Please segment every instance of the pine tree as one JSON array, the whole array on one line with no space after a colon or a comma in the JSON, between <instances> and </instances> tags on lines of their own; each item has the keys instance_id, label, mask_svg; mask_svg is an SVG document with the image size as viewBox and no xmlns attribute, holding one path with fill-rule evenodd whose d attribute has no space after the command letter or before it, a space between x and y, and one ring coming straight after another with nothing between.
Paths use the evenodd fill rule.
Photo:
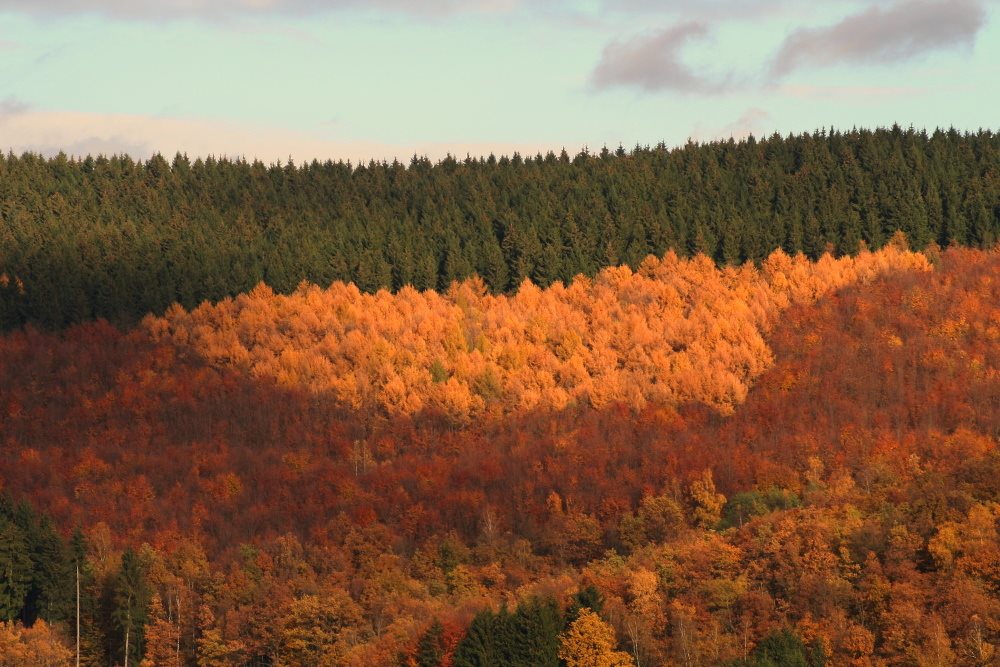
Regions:
<instances>
[{"instance_id":1,"label":"pine tree","mask_svg":"<svg viewBox=\"0 0 1000 667\"><path fill-rule=\"evenodd\" d=\"M54 530L48 518L43 516L31 522L27 535L27 541L32 563L32 583L27 597L23 619L27 625L31 625L36 618L43 618L50 623L68 621L73 617L75 604L74 598L75 582L75 574L67 548L62 539Z\"/></svg>"},{"instance_id":2,"label":"pine tree","mask_svg":"<svg viewBox=\"0 0 1000 667\"><path fill-rule=\"evenodd\" d=\"M475 616L468 629L465 636L457 646L453 659L453 667L491 667L500 664L500 652L497 645L499 643L496 634L496 616L490 610L485 610Z\"/></svg>"},{"instance_id":3,"label":"pine tree","mask_svg":"<svg viewBox=\"0 0 1000 667\"><path fill-rule=\"evenodd\" d=\"M510 621L511 630L514 639L511 652L506 663L513 667L559 667L559 636L563 628L563 618L554 600L545 600L533 599L518 606Z\"/></svg>"},{"instance_id":4,"label":"pine tree","mask_svg":"<svg viewBox=\"0 0 1000 667\"><path fill-rule=\"evenodd\" d=\"M440 621L436 619L423 635L418 644L416 658L416 663L417 667L440 667L441 662L445 655L444 636L444 628Z\"/></svg>"},{"instance_id":5,"label":"pine tree","mask_svg":"<svg viewBox=\"0 0 1000 667\"><path fill-rule=\"evenodd\" d=\"M827 661L822 647L818 644L810 648L805 645L800 638L787 628L767 636L757 645L752 653L748 662L751 667L823 667Z\"/></svg>"},{"instance_id":6,"label":"pine tree","mask_svg":"<svg viewBox=\"0 0 1000 667\"><path fill-rule=\"evenodd\" d=\"M962 213L968 222L968 243L984 248L991 246L997 237L997 224L995 216L990 214L985 202L980 182L977 178L971 182L967 188L963 198L963 208Z\"/></svg>"},{"instance_id":7,"label":"pine tree","mask_svg":"<svg viewBox=\"0 0 1000 667\"><path fill-rule=\"evenodd\" d=\"M744 223L739 217L734 217L727 222L723 229L719 255L723 264L736 265L741 263L742 259L741 254L742 242L741 238L743 233Z\"/></svg>"},{"instance_id":8,"label":"pine tree","mask_svg":"<svg viewBox=\"0 0 1000 667\"><path fill-rule=\"evenodd\" d=\"M80 531L75 531L70 543L70 558L74 576L73 595L79 594L78 600L74 600L74 640L79 632L79 650L81 658L80 665L87 667L94 667L107 663L102 649L103 643L97 620L98 612L98 603L97 586L92 567L86 556L87 550L86 540ZM73 647L76 649L76 640Z\"/></svg>"},{"instance_id":9,"label":"pine tree","mask_svg":"<svg viewBox=\"0 0 1000 667\"><path fill-rule=\"evenodd\" d=\"M21 617L32 582L32 565L25 536L20 528L0 513L0 621L12 621Z\"/></svg>"},{"instance_id":10,"label":"pine tree","mask_svg":"<svg viewBox=\"0 0 1000 667\"><path fill-rule=\"evenodd\" d=\"M139 663L144 651L144 631L147 620L151 594L146 579L145 568L137 554L129 548L123 553L119 572L115 580L113 591L113 608L112 617L120 642L119 650L125 667Z\"/></svg>"},{"instance_id":11,"label":"pine tree","mask_svg":"<svg viewBox=\"0 0 1000 667\"><path fill-rule=\"evenodd\" d=\"M842 220L839 235L839 240L838 250L840 255L853 255L857 253L862 239L862 218L856 206L850 204Z\"/></svg>"}]
</instances>

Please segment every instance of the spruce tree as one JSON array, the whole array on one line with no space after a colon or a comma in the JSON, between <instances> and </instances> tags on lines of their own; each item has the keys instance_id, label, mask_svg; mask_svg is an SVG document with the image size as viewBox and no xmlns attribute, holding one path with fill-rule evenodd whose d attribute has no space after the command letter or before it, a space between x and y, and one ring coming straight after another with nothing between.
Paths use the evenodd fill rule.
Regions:
<instances>
[{"instance_id":1,"label":"spruce tree","mask_svg":"<svg viewBox=\"0 0 1000 667\"><path fill-rule=\"evenodd\" d=\"M120 569L114 583L112 597L113 606L112 619L117 635L116 653L121 656L123 664L128 667L139 662L143 654L143 633L151 597L151 592L146 581L145 568L137 554L128 548L122 556Z\"/></svg>"},{"instance_id":2,"label":"spruce tree","mask_svg":"<svg viewBox=\"0 0 1000 667\"><path fill-rule=\"evenodd\" d=\"M23 532L13 521L0 514L0 621L12 621L21 617L32 582L32 564L28 549L27 541Z\"/></svg>"},{"instance_id":3,"label":"spruce tree","mask_svg":"<svg viewBox=\"0 0 1000 667\"><path fill-rule=\"evenodd\" d=\"M444 627L436 618L430 627L421 638L417 648L416 663L418 667L439 667L445 655L445 649L443 641L444 637Z\"/></svg>"},{"instance_id":4,"label":"spruce tree","mask_svg":"<svg viewBox=\"0 0 1000 667\"><path fill-rule=\"evenodd\" d=\"M474 617L464 637L457 646L453 659L453 667L494 667L500 664L500 654L497 648L497 641L495 623L496 616L490 610L484 610Z\"/></svg>"}]
</instances>

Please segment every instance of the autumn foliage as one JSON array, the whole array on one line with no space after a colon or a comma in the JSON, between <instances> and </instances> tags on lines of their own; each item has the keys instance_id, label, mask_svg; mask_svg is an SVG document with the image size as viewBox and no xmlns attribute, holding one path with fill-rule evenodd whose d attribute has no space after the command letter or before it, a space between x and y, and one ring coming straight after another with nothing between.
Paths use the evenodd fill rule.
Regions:
<instances>
[{"instance_id":1,"label":"autumn foliage","mask_svg":"<svg viewBox=\"0 0 1000 667\"><path fill-rule=\"evenodd\" d=\"M26 629L13 623L0 621L0 667L23 667L29 665L52 667L69 664L73 654L65 644L65 640L43 620L37 620L31 628Z\"/></svg>"},{"instance_id":2,"label":"autumn foliage","mask_svg":"<svg viewBox=\"0 0 1000 667\"><path fill-rule=\"evenodd\" d=\"M89 589L97 599L115 600L126 561L141 569L146 595L143 648L147 660L203 664L453 665L486 651L538 645L547 656L625 664L989 665L1000 642L1000 254L957 249L917 256L892 247L852 259L807 261L775 254L762 267L719 270L700 260L649 261L636 273L618 269L546 291L526 285L513 297L488 296L468 281L443 294L411 291L365 296L342 284L281 297L264 290L189 312L176 309L127 333L99 321L56 334L25 329L0 337L0 491L29 501L63 532L84 531ZM4 651L71 635L36 623L29 632L15 622L2 626ZM107 663L117 645L97 642L90 649ZM97 604L94 636L116 637L112 621L104 631Z\"/></svg>"},{"instance_id":3,"label":"autumn foliage","mask_svg":"<svg viewBox=\"0 0 1000 667\"><path fill-rule=\"evenodd\" d=\"M619 403L638 408L700 401L728 412L744 400L751 382L770 365L772 355L764 338L780 314L791 305L809 303L834 290L855 283L865 283L893 270L928 269L926 257L891 245L877 252L837 258L825 255L817 262L775 251L760 265L720 269L706 256L682 260L671 252L662 259L648 258L635 273L627 267L606 268L591 280L579 275L568 287L558 283L543 291L526 280L514 296L491 295L477 278L453 284L446 294L405 288L396 293L365 294L350 284L336 283L326 290L305 283L291 296L276 295L264 285L236 298L186 311L175 305L161 318L148 317L143 324L155 340L190 348L213 364L276 380L279 385L328 393L353 409L394 416L434 409L462 422L489 413L510 414L587 405L597 408Z\"/></svg>"}]
</instances>

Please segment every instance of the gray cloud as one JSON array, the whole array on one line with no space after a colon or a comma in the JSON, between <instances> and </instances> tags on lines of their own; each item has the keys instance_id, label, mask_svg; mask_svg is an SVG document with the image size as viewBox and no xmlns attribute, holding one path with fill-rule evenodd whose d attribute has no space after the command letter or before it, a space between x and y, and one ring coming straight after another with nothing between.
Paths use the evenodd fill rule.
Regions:
<instances>
[{"instance_id":1,"label":"gray cloud","mask_svg":"<svg viewBox=\"0 0 1000 667\"><path fill-rule=\"evenodd\" d=\"M719 136L726 137L743 138L753 134L761 137L765 132L765 123L771 122L771 114L765 110L757 107L751 107L744 112L741 116L723 128L719 131Z\"/></svg>"},{"instance_id":2,"label":"gray cloud","mask_svg":"<svg viewBox=\"0 0 1000 667\"><path fill-rule=\"evenodd\" d=\"M978 32L985 22L985 11L982 4L973 0L934 1L930 0L912 0L898 3L884 9L876 6L846 18L830 27L797 30L786 38L771 64L771 76L781 77L800 67L846 63L868 64L902 61L930 51L972 45Z\"/></svg>"},{"instance_id":3,"label":"gray cloud","mask_svg":"<svg viewBox=\"0 0 1000 667\"><path fill-rule=\"evenodd\" d=\"M689 19L698 19L721 20L736 18L753 18L757 19L771 15L789 11L797 12L802 10L800 3L790 3L785 0L701 0L693 3L688 0L604 0L600 8L607 14L636 14L684 16Z\"/></svg>"},{"instance_id":4,"label":"gray cloud","mask_svg":"<svg viewBox=\"0 0 1000 667\"><path fill-rule=\"evenodd\" d=\"M87 137L67 144L29 143L17 146L16 151L13 147L9 148L16 153L25 152L37 153L49 157L55 156L62 153L72 157L124 155L128 155L136 159L145 159L150 157L156 152L150 144L134 141L128 138L119 136L110 137Z\"/></svg>"},{"instance_id":5,"label":"gray cloud","mask_svg":"<svg viewBox=\"0 0 1000 667\"><path fill-rule=\"evenodd\" d=\"M692 39L701 38L708 34L708 26L699 22L685 22L657 32L640 35L624 41L613 41L605 47L600 61L591 73L591 83L598 89L620 86L637 87L646 91L673 90L683 92L718 92L724 84L707 78L682 61L680 52L683 46Z\"/></svg>"},{"instance_id":6,"label":"gray cloud","mask_svg":"<svg viewBox=\"0 0 1000 667\"><path fill-rule=\"evenodd\" d=\"M13 96L9 96L0 100L0 122L12 117L28 112L31 106Z\"/></svg>"},{"instance_id":7,"label":"gray cloud","mask_svg":"<svg viewBox=\"0 0 1000 667\"><path fill-rule=\"evenodd\" d=\"M689 135L691 140L702 142L724 140L731 138L738 139L743 139L752 134L758 137L767 136L767 126L772 120L772 116L765 110L758 107L752 107L745 110L737 119L721 127L699 123L693 128Z\"/></svg>"},{"instance_id":8,"label":"gray cloud","mask_svg":"<svg viewBox=\"0 0 1000 667\"><path fill-rule=\"evenodd\" d=\"M190 18L221 19L235 17L279 15L309 15L345 9L362 9L389 10L414 15L446 15L461 12L491 12L512 10L522 5L523 0L0 0L0 11L11 11L47 17L80 14L94 14L132 20Z\"/></svg>"}]
</instances>

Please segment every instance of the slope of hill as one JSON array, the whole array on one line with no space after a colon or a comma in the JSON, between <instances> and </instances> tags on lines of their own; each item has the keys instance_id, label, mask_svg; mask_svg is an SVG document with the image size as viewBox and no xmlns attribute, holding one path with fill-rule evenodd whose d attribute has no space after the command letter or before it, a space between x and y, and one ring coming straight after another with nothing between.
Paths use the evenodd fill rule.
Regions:
<instances>
[{"instance_id":1,"label":"slope of hill","mask_svg":"<svg viewBox=\"0 0 1000 667\"><path fill-rule=\"evenodd\" d=\"M990 664L1000 640L999 538L1000 458L1000 254L953 248L934 257L934 270L892 248L898 260L863 284L825 280L839 263L813 265L782 259L823 288L780 308L755 310L774 360L743 378L750 390L721 412L711 395L647 394L638 402L529 403L524 409L470 412L468 422L445 410L393 410L381 403L344 404L326 377L285 376L253 363L274 341L318 339L295 323L310 313L336 313L319 331L352 318L364 322L365 342L375 350L380 336L406 350L406 329L421 321L467 324L471 309L503 311L489 335L530 330L527 299L555 318L573 317L587 298L634 309L647 321L666 326L641 308L660 308L658 298L642 299L658 267L686 280L716 271L702 261L650 264L636 274L611 270L591 282L500 298L461 285L448 294L362 295L348 288L304 289L288 299L259 293L190 313L176 309L128 334L95 322L56 334L27 329L0 337L0 479L5 493L28 500L64 531L82 527L88 654L100 663L121 658L124 610L141 611L142 653L210 664L475 664L475 656L504 654L509 664L550 664L582 634L605 637L599 623L610 623L611 641L641 664L757 664L774 653L833 664ZM721 318L743 297L778 302L765 269L726 270L711 282ZM2 545L55 542L37 520L2 506L0 559L17 553ZM238 323L266 308L293 316L248 347ZM76 552L65 544L15 562L66 574ZM646 354L673 343L637 327L627 332ZM442 370L458 375L461 355L475 355L464 334ZM27 610L15 601L7 617L37 615L59 628L66 617ZM438 353L432 334L426 355L411 362L429 376ZM47 646L53 640L44 627L15 641ZM231 356L228 332L235 332L248 356ZM538 647L528 659L509 646ZM519 363L547 371L529 354ZM389 312L409 312L402 328ZM728 292L738 278L750 286Z\"/></svg>"},{"instance_id":2,"label":"slope of hill","mask_svg":"<svg viewBox=\"0 0 1000 667\"><path fill-rule=\"evenodd\" d=\"M760 262L777 248L816 259L829 247L839 254L854 254L862 240L875 250L901 229L918 250L930 242L990 247L1000 236L1000 138L992 132L920 131L895 127L875 130L818 131L813 134L608 152L473 159L361 165L334 164L270 165L240 161L156 157L142 164L125 157L84 159L0 156L0 277L0 330L32 322L54 328L99 316L130 325L149 312L160 314L175 301L187 308L246 292L262 281L280 293L291 293L303 279L324 287L335 281L353 282L365 293L384 288L448 289L451 283L478 274L493 293L516 290L526 277L542 287L618 264L637 268L648 255L704 253L720 263Z\"/></svg>"},{"instance_id":3,"label":"slope of hill","mask_svg":"<svg viewBox=\"0 0 1000 667\"><path fill-rule=\"evenodd\" d=\"M526 281L514 296L490 296L478 279L453 284L446 294L405 289L398 293L362 294L355 286L338 283L326 291L305 284L288 297L277 296L263 284L247 295L187 312L175 306L162 318L147 318L143 325L155 340L189 348L212 363L275 379L280 384L324 392L354 409L392 416L434 410L462 422L487 412L506 414L536 410L557 410L582 402L599 408L610 403L674 405L698 400L728 412L745 398L748 385L772 362L764 337L779 315L793 303L808 303L844 285L869 282L890 271L930 268L923 254L906 252L899 243L879 251L834 259L826 254L816 263L775 250L757 270L752 264L720 270L704 255L684 261L671 252L661 260L650 257L633 273L627 266L602 270L592 281L578 276L568 288L559 283L543 290Z\"/></svg>"}]
</instances>

